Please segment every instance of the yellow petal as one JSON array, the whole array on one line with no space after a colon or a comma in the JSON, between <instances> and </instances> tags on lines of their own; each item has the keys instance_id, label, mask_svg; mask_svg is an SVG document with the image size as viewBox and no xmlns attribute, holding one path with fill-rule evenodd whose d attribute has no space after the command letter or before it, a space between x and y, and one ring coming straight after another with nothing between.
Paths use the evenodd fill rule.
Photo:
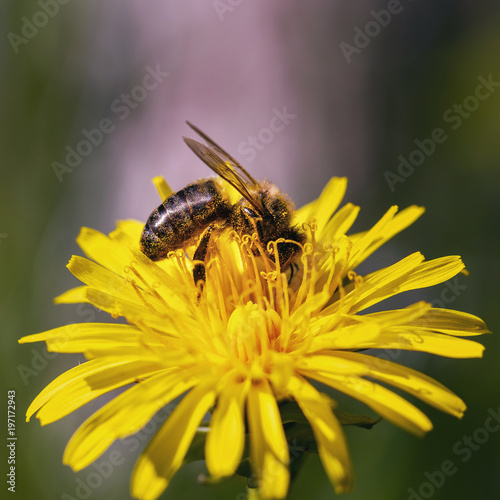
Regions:
<instances>
[{"instance_id":1,"label":"yellow petal","mask_svg":"<svg viewBox=\"0 0 500 500\"><path fill-rule=\"evenodd\" d=\"M347 186L347 178L341 178L333 177L328 183L323 190L318 199L300 208L296 213L295 222L299 225L314 219L320 232L322 231L326 224L338 207L344 197Z\"/></svg>"},{"instance_id":2,"label":"yellow petal","mask_svg":"<svg viewBox=\"0 0 500 500\"><path fill-rule=\"evenodd\" d=\"M83 353L88 360L97 357L111 357L128 356L129 360L138 359L150 359L154 362L163 364L167 367L172 366L178 366L184 363L184 359L190 358L190 354L182 350L175 349L173 340L168 340L158 335L151 335L131 325L111 323L82 323L78 324L71 324L41 333L20 338L19 343L25 343L41 341L46 341L48 352Z\"/></svg>"},{"instance_id":3,"label":"yellow petal","mask_svg":"<svg viewBox=\"0 0 500 500\"><path fill-rule=\"evenodd\" d=\"M379 348L384 349L399 349L426 352L448 357L461 358L481 357L485 348L480 344L469 340L453 338L452 335L457 336L477 335L489 332L481 319L473 315L457 311L431 308L429 304L421 302L400 310L379 312L354 317L365 320L369 326L373 320L380 325L379 333L371 337L367 335L360 335L359 330L354 327L347 327L347 332L352 332L352 335L342 335L342 329L337 330L338 335L324 335L320 337L318 342L312 342L316 349L321 345L328 348L355 349ZM342 340L336 343L337 337Z\"/></svg>"},{"instance_id":4,"label":"yellow petal","mask_svg":"<svg viewBox=\"0 0 500 500\"><path fill-rule=\"evenodd\" d=\"M141 234L144 227L144 223L136 220L129 219L127 220L122 220L118 221L116 229L109 234L110 238L119 242L127 246L132 245L132 248L139 249L139 243Z\"/></svg>"},{"instance_id":5,"label":"yellow petal","mask_svg":"<svg viewBox=\"0 0 500 500\"><path fill-rule=\"evenodd\" d=\"M147 307L141 303L136 303L126 300L118 298L111 293L107 293L88 287L87 286L86 294L88 301L98 308L109 313L115 317L120 316L126 317L129 322L139 326L153 329L163 332L168 332L169 335L180 335L187 330L194 333L200 330L199 325L194 319L187 316L182 316L170 308L166 306L158 310ZM174 302L170 305L175 306L178 302Z\"/></svg>"},{"instance_id":6,"label":"yellow petal","mask_svg":"<svg viewBox=\"0 0 500 500\"><path fill-rule=\"evenodd\" d=\"M368 371L367 368L360 363L354 363L349 359L343 360L340 354L337 358L336 353L320 354L303 357L297 360L296 367L299 370L306 370L323 372L336 374L339 375L366 375Z\"/></svg>"},{"instance_id":7,"label":"yellow petal","mask_svg":"<svg viewBox=\"0 0 500 500\"><path fill-rule=\"evenodd\" d=\"M365 309L385 299L402 292L431 286L444 282L459 273L465 267L459 256L452 256L435 259L427 262L422 262L423 256L417 252L389 267L368 275L352 294L353 305L349 311L352 314Z\"/></svg>"},{"instance_id":8,"label":"yellow petal","mask_svg":"<svg viewBox=\"0 0 500 500\"><path fill-rule=\"evenodd\" d=\"M324 395L320 393L310 384L301 378L295 377L290 386L292 394L311 426L318 446L318 452L326 472L337 494L349 492L353 486L353 475L352 466L343 431L337 419L334 415L329 400Z\"/></svg>"},{"instance_id":9,"label":"yellow petal","mask_svg":"<svg viewBox=\"0 0 500 500\"><path fill-rule=\"evenodd\" d=\"M392 206L376 224L369 230L362 234L362 236L355 240L353 240L353 246L349 263L350 269L354 269L358 265L365 260L366 256L372 252L368 249L375 244L375 242L382 238L382 236L386 227L393 218L399 208L396 206Z\"/></svg>"},{"instance_id":10,"label":"yellow petal","mask_svg":"<svg viewBox=\"0 0 500 500\"><path fill-rule=\"evenodd\" d=\"M66 447L63 462L78 471L87 466L99 457L116 439L125 437L137 432L148 423L151 418L164 406L197 383L197 379L191 376L182 378L178 370L167 373L160 373L130 388L102 407L86 420L73 435Z\"/></svg>"},{"instance_id":11,"label":"yellow petal","mask_svg":"<svg viewBox=\"0 0 500 500\"><path fill-rule=\"evenodd\" d=\"M87 286L80 286L69 290L54 298L54 303L59 304L66 303L64 304L75 303L87 303L88 301L86 297L86 292Z\"/></svg>"},{"instance_id":12,"label":"yellow petal","mask_svg":"<svg viewBox=\"0 0 500 500\"><path fill-rule=\"evenodd\" d=\"M83 257L73 256L67 267L72 273L75 276L83 282L91 287L101 291L114 294L114 296L136 303L142 303L141 299L130 283L120 276L100 265ZM148 294L148 299L153 302L157 302L156 298Z\"/></svg>"},{"instance_id":13,"label":"yellow petal","mask_svg":"<svg viewBox=\"0 0 500 500\"><path fill-rule=\"evenodd\" d=\"M372 230L349 236L354 243L355 249L359 241L365 240L363 251L359 252L350 269L354 269L358 264L365 260L376 250L390 239L416 221L425 211L424 207L413 205L390 217L384 220L384 224L377 227L376 234L372 233L368 242L364 239ZM386 218L387 213L382 219Z\"/></svg>"},{"instance_id":14,"label":"yellow petal","mask_svg":"<svg viewBox=\"0 0 500 500\"><path fill-rule=\"evenodd\" d=\"M129 252L128 262L125 258L121 264L114 267L121 272L115 273L110 271L105 267L81 257L73 257L68 266L72 273L91 287L104 293L113 294L118 298L125 299L131 302L144 304L147 308L161 310L169 309L178 314L188 314L197 310L190 302L196 291L190 275L187 283L183 283L186 279L185 273L179 267L175 259L169 259L156 263L149 260L138 248L138 241L133 241L134 251ZM104 260L107 254L103 250L98 256ZM85 301L89 301L87 291L85 291ZM97 250L93 249L94 257L98 254ZM121 242L119 246L123 247L125 243ZM117 242L109 240L108 244ZM178 286L182 283L187 286Z\"/></svg>"},{"instance_id":15,"label":"yellow petal","mask_svg":"<svg viewBox=\"0 0 500 500\"><path fill-rule=\"evenodd\" d=\"M49 352L63 352L70 353L83 352L92 347L96 348L100 345L110 345L110 347L124 344L138 346L140 336L144 334L141 330L131 325L118 324L114 323L78 323L63 326L37 334L22 337L18 342L22 344L41 341L46 341Z\"/></svg>"},{"instance_id":16,"label":"yellow petal","mask_svg":"<svg viewBox=\"0 0 500 500\"><path fill-rule=\"evenodd\" d=\"M420 436L432 429L432 424L426 415L414 406L404 399L391 391L375 383L356 376L340 376L324 373L304 371L304 375L324 383L365 403L384 418L406 430Z\"/></svg>"},{"instance_id":17,"label":"yellow petal","mask_svg":"<svg viewBox=\"0 0 500 500\"><path fill-rule=\"evenodd\" d=\"M124 270L130 265L133 259L133 255L127 248L98 231L89 228L83 227L80 231L77 242L89 259L91 259L107 268L114 273L120 276L124 274Z\"/></svg>"},{"instance_id":18,"label":"yellow petal","mask_svg":"<svg viewBox=\"0 0 500 500\"><path fill-rule=\"evenodd\" d=\"M308 347L308 352L312 353L326 349L361 349L368 345L373 347L377 346L377 343L382 330L381 326L375 321L362 322L337 329L330 332L326 332L313 338Z\"/></svg>"},{"instance_id":19,"label":"yellow petal","mask_svg":"<svg viewBox=\"0 0 500 500\"><path fill-rule=\"evenodd\" d=\"M482 357L484 346L476 342L443 334L430 332L426 329L410 325L404 326L391 327L383 331L373 344L371 344L369 348L366 344L358 348L400 349L424 352L452 358L477 358Z\"/></svg>"},{"instance_id":20,"label":"yellow petal","mask_svg":"<svg viewBox=\"0 0 500 500\"><path fill-rule=\"evenodd\" d=\"M210 379L193 388L182 400L148 445L138 460L134 469L131 482L131 496L145 500L155 500L164 490L168 485L172 477L181 465L199 424L210 407L214 403L216 394L215 390L216 380Z\"/></svg>"},{"instance_id":21,"label":"yellow petal","mask_svg":"<svg viewBox=\"0 0 500 500\"><path fill-rule=\"evenodd\" d=\"M317 238L325 243L330 243L347 233L347 232L355 221L361 208L350 203L348 203L337 211L326 224L321 232L318 231Z\"/></svg>"},{"instance_id":22,"label":"yellow petal","mask_svg":"<svg viewBox=\"0 0 500 500\"><path fill-rule=\"evenodd\" d=\"M367 275L357 282L351 283L344 287L344 291L348 293L340 300L340 292L336 292L331 301L331 305L323 309L322 314L327 315L334 314L341 306L343 310L352 314L399 292L398 287L404 284L404 277L414 271L425 258L420 252L416 252L388 267ZM364 304L369 302L369 306Z\"/></svg>"},{"instance_id":23,"label":"yellow petal","mask_svg":"<svg viewBox=\"0 0 500 500\"><path fill-rule=\"evenodd\" d=\"M460 256L446 256L421 263L419 266L406 277L404 285L399 291L400 292L433 286L449 279L457 274L465 268Z\"/></svg>"},{"instance_id":24,"label":"yellow petal","mask_svg":"<svg viewBox=\"0 0 500 500\"><path fill-rule=\"evenodd\" d=\"M491 333L482 319L471 314L460 311L436 308L432 308L422 317L411 322L411 324L431 331L461 336L473 336L487 333Z\"/></svg>"},{"instance_id":25,"label":"yellow petal","mask_svg":"<svg viewBox=\"0 0 500 500\"><path fill-rule=\"evenodd\" d=\"M394 326L406 325L418 321L418 319L426 315L432 308L431 304L423 301L420 301L404 308L399 309L382 311L374 313L365 314L361 316L354 316L354 318L361 318L365 320L375 321L383 328Z\"/></svg>"},{"instance_id":26,"label":"yellow petal","mask_svg":"<svg viewBox=\"0 0 500 500\"><path fill-rule=\"evenodd\" d=\"M395 326L406 325L425 314L430 308L430 304L423 302L419 302L405 308L363 315L344 316L343 319L347 326L340 326L334 321L330 322L328 315L324 318L318 318L310 324L316 333L307 352L314 352L323 349L358 349L371 347L375 348L381 334L390 327ZM335 320L335 316L330 316L331 320Z\"/></svg>"},{"instance_id":27,"label":"yellow petal","mask_svg":"<svg viewBox=\"0 0 500 500\"><path fill-rule=\"evenodd\" d=\"M333 374L339 373L337 366L340 360L351 363L353 372L357 367L359 375L364 375L389 384L404 390L431 405L441 410L460 418L466 408L464 402L440 383L427 376L409 368L378 357L357 353L336 351L329 356L321 356L322 364L316 369Z\"/></svg>"},{"instance_id":28,"label":"yellow petal","mask_svg":"<svg viewBox=\"0 0 500 500\"><path fill-rule=\"evenodd\" d=\"M152 180L160 196L162 202L168 198L173 194L173 190L171 188L162 176L156 176Z\"/></svg>"},{"instance_id":29,"label":"yellow petal","mask_svg":"<svg viewBox=\"0 0 500 500\"><path fill-rule=\"evenodd\" d=\"M139 378L148 376L155 372L164 368L149 361L136 361L125 359L102 358L97 360L92 360L77 366L59 376L43 389L31 404L27 411L27 421L35 412L42 425L46 425L63 417L97 397L114 389L135 381Z\"/></svg>"},{"instance_id":30,"label":"yellow petal","mask_svg":"<svg viewBox=\"0 0 500 500\"><path fill-rule=\"evenodd\" d=\"M210 430L206 439L205 456L208 470L211 476L215 478L232 475L238 466L243 452L245 440L244 408L248 390L248 379L243 382L233 375L219 389L219 395L216 407L212 414L210 422Z\"/></svg>"},{"instance_id":31,"label":"yellow petal","mask_svg":"<svg viewBox=\"0 0 500 500\"><path fill-rule=\"evenodd\" d=\"M275 397L266 379L262 379L257 382L253 382L250 387L247 406L247 413L250 435L251 456L254 472L257 476L259 485L259 492L263 500L285 498L288 489L289 479L289 472L288 468L289 458L288 447Z\"/></svg>"}]
</instances>

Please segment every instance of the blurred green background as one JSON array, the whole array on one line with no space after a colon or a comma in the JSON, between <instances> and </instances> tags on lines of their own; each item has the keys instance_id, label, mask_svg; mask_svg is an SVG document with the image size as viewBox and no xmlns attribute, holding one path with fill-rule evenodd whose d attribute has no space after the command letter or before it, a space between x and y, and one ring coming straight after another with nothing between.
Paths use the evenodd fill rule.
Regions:
<instances>
[{"instance_id":1,"label":"blurred green background","mask_svg":"<svg viewBox=\"0 0 500 500\"><path fill-rule=\"evenodd\" d=\"M464 399L469 407L461 422L419 403L436 427L423 439L415 438L383 421L372 430L346 428L357 479L350 500L500 498L500 431L483 431L490 413L500 414L500 385L498 325L500 150L500 5L491 1L293 2L190 1L186 2L88 1L6 1L2 3L0 57L2 70L0 104L0 231L2 382L17 393L17 497L24 499L129 499L129 476L136 459L157 425L155 421L132 442L115 444L125 461L99 481L92 466L76 475L61 463L65 443L80 423L102 403L92 404L43 429L36 420L26 425L23 415L34 396L56 376L83 360L77 356L48 354L42 345L17 345L18 338L69 323L108 320L104 314L85 306L53 306L52 298L78 283L64 267L72 254L80 252L74 240L83 225L109 233L118 218L146 219L159 200L149 179L163 174L176 190L209 172L185 147L180 136L191 134L183 120L192 120L242 161L257 178L270 177L300 206L315 197L331 176L349 176L348 200L363 206L356 229L362 230L372 225L391 204L426 206L426 216L375 254L364 270L386 266L418 249L428 258L460 254L471 274L448 284L398 298L398 307L422 299L481 316L496 334L478 339L487 347L483 360L462 360L405 355L403 361L444 383ZM235 478L212 488L195 481L205 468L199 463L181 469L162 499L243 499L244 482ZM290 491L290 498L328 499L335 496L318 461L311 458ZM271 137L262 132L277 114L287 115L283 129ZM345 411L371 411L347 398L339 398ZM434 473L449 461L453 463L449 477ZM2 429L6 429L6 403L2 412ZM417 166L397 167L406 159ZM251 135L263 138L251 147Z\"/></svg>"}]
</instances>

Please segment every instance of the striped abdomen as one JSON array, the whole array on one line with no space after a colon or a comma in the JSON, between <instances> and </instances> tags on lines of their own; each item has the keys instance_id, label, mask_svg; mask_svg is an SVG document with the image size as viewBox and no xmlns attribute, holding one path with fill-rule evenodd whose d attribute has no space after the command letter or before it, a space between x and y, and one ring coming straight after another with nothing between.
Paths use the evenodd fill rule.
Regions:
<instances>
[{"instance_id":1,"label":"striped abdomen","mask_svg":"<svg viewBox=\"0 0 500 500\"><path fill-rule=\"evenodd\" d=\"M155 261L166 258L169 252L180 248L189 240L200 235L206 227L215 222L227 220L231 214L231 208L229 202L217 188L216 182L212 180L205 180L190 185L167 198L149 217L141 235L141 250L146 256Z\"/></svg>"}]
</instances>

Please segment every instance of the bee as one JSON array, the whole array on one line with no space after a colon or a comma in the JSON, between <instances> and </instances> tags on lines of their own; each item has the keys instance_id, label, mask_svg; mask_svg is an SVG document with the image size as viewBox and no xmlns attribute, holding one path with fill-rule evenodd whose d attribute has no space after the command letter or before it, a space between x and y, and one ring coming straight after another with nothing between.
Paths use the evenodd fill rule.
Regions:
<instances>
[{"instance_id":1,"label":"bee","mask_svg":"<svg viewBox=\"0 0 500 500\"><path fill-rule=\"evenodd\" d=\"M268 181L256 181L236 160L193 124L186 123L205 141L206 145L191 138L182 137L186 144L203 162L241 194L242 198L233 205L223 189L222 182L217 178L203 179L191 184L164 200L161 205L151 213L143 229L140 242L141 251L151 260L158 261L166 258L171 251L179 249L198 239L198 244L192 260L204 262L212 235L223 230L232 228L239 236L256 234L266 254L268 242L278 240L277 249L281 271L287 270L301 251L301 245L306 241L305 233L292 223L294 211L293 204L274 184ZM196 285L201 281L205 283L205 267L203 263L196 263L193 270L193 278ZM272 261L276 260L273 254L268 255Z\"/></svg>"}]
</instances>

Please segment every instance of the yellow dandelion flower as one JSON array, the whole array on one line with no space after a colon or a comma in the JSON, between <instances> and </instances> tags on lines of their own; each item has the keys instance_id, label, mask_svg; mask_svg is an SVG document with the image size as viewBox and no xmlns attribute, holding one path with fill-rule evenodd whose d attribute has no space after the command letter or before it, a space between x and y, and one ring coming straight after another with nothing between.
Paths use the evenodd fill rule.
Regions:
<instances>
[{"instance_id":1,"label":"yellow dandelion flower","mask_svg":"<svg viewBox=\"0 0 500 500\"><path fill-rule=\"evenodd\" d=\"M462 337L488 333L485 323L471 314L432 307L423 301L402 309L365 313L368 308L396 294L445 282L465 269L458 255L426 261L419 252L363 277L353 270L375 250L422 215L423 209L414 205L398 213L394 206L368 231L347 236L359 209L350 203L338 210L348 182L343 178L333 178L318 199L296 212L296 221L308 236L294 271L281 272L276 243L271 241L267 252L261 248L258 237L240 237L228 231L215 239L206 260L206 283L201 295L193 282L193 247L178 251L165 260L153 262L140 252L139 242L143 223L123 220L109 236L84 227L76 240L87 257L73 256L67 268L85 284L58 296L56 303L87 302L115 317L123 316L129 324L87 323L65 326L20 339L21 343L45 341L49 351L84 354L88 361L59 376L42 391L27 410L28 420L35 412L42 425L56 421L90 401L118 387L132 385L89 417L71 437L64 454L64 462L78 472L98 458L114 441L140 431L159 410L179 396L184 396L138 459L131 481L132 496L145 500L154 500L163 492L183 462L205 416L211 413L203 451L209 474L215 479L233 475L248 454L261 499L280 499L286 497L290 479L290 439L281 407L287 400L294 403L299 421L307 424L324 467L337 493L349 491L353 483L352 467L341 423L341 412L334 411L335 402L311 382L316 381L358 399L387 420L419 436L433 428L425 413L385 386L394 386L451 415L461 417L466 407L462 400L438 382L412 369L360 352L370 348L420 351L455 358L482 357L483 345ZM159 177L155 181L163 199L172 192Z\"/></svg>"}]
</instances>

